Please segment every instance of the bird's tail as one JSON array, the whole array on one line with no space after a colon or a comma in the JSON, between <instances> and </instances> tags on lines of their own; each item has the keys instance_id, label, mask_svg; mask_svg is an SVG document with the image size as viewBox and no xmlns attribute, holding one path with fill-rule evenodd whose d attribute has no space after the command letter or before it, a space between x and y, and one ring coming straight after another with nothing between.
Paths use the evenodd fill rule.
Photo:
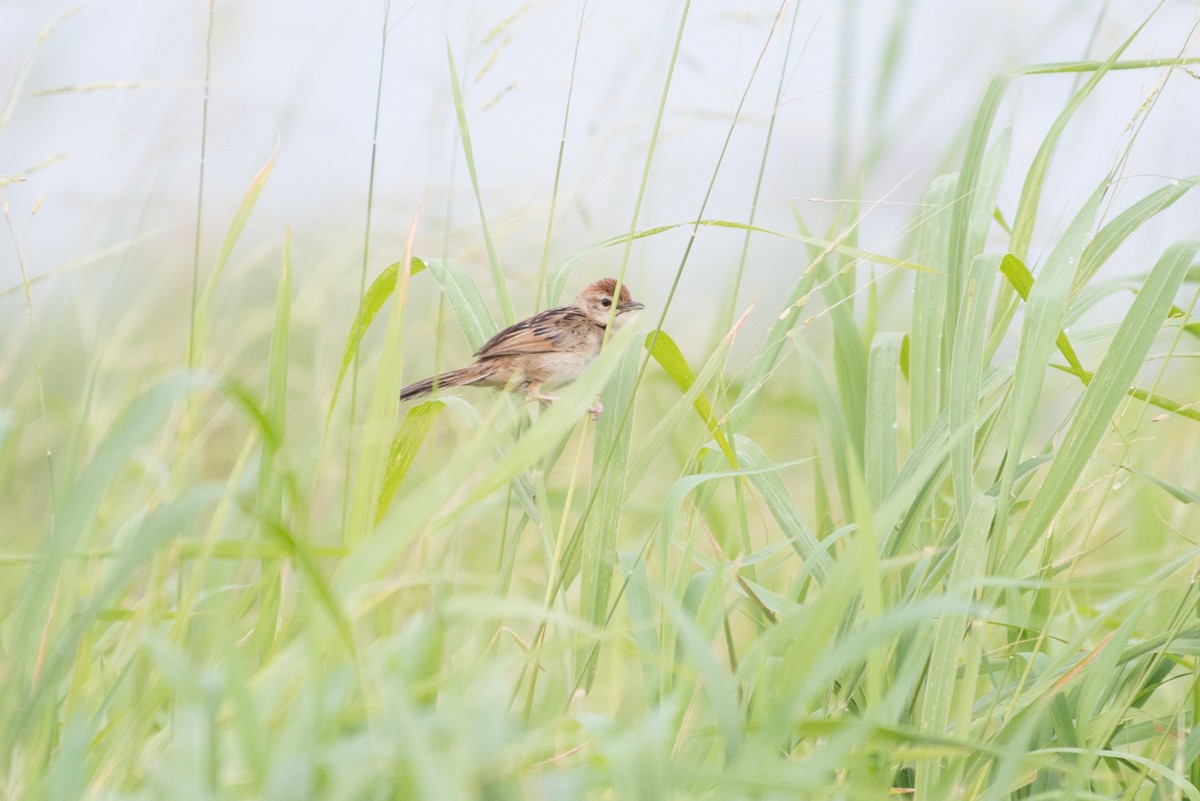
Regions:
<instances>
[{"instance_id":1,"label":"bird's tail","mask_svg":"<svg viewBox=\"0 0 1200 801\"><path fill-rule=\"evenodd\" d=\"M435 386L439 388L446 388L469 385L487 378L492 371L483 364L476 363L465 367L422 380L404 387L401 391L400 398L401 402L433 392Z\"/></svg>"}]
</instances>

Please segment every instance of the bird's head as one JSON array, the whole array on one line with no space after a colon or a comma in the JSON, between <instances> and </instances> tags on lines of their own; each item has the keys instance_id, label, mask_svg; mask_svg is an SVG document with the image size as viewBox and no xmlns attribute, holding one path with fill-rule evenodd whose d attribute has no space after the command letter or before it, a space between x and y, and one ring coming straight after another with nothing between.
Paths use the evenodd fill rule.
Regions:
<instances>
[{"instance_id":1,"label":"bird's head","mask_svg":"<svg viewBox=\"0 0 1200 801\"><path fill-rule=\"evenodd\" d=\"M585 287L572 304L589 316L592 320L601 325L606 325L612 315L617 328L628 319L629 313L645 308L642 303L634 301L627 286L621 285L619 296L616 292L617 281L613 278L603 278ZM614 315L612 309L615 299L616 307Z\"/></svg>"}]
</instances>

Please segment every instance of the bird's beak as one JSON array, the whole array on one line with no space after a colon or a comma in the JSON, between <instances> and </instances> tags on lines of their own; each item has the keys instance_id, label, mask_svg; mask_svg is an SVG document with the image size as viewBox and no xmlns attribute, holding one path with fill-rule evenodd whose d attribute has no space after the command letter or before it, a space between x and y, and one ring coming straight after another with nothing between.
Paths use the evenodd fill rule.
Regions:
<instances>
[{"instance_id":1,"label":"bird's beak","mask_svg":"<svg viewBox=\"0 0 1200 801\"><path fill-rule=\"evenodd\" d=\"M645 308L642 303L634 301L618 304L618 311L623 312L639 310Z\"/></svg>"}]
</instances>

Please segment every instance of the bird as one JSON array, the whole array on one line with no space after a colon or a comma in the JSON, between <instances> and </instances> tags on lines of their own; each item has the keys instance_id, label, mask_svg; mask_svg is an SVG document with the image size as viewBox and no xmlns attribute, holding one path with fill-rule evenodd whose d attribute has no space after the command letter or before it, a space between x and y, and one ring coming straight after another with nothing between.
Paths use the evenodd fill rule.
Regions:
<instances>
[{"instance_id":1,"label":"bird","mask_svg":"<svg viewBox=\"0 0 1200 801\"><path fill-rule=\"evenodd\" d=\"M543 388L567 383L579 377L599 354L611 319L614 329L624 324L631 313L644 308L643 304L633 300L628 287L611 278L604 278L587 285L570 305L545 310L500 331L475 352L476 363L404 386L399 397L402 402L428 394L435 390L461 386L481 386L521 392L545 405L559 398L544 392ZM595 419L604 409L598 400L588 410Z\"/></svg>"}]
</instances>

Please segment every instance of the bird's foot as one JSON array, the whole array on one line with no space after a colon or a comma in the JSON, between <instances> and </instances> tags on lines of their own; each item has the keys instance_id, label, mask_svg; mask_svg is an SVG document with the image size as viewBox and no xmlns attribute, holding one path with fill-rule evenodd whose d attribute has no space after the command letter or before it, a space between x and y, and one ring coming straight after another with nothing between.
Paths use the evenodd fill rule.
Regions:
<instances>
[{"instance_id":1,"label":"bird's foot","mask_svg":"<svg viewBox=\"0 0 1200 801\"><path fill-rule=\"evenodd\" d=\"M603 411L604 407L598 399L593 405L589 407L587 411L589 412L593 420L597 420L599 416Z\"/></svg>"},{"instance_id":2,"label":"bird's foot","mask_svg":"<svg viewBox=\"0 0 1200 801\"><path fill-rule=\"evenodd\" d=\"M547 407L554 401L559 400L558 396L545 394L540 391L540 384L531 384L526 391L528 396L540 402L543 407Z\"/></svg>"}]
</instances>

